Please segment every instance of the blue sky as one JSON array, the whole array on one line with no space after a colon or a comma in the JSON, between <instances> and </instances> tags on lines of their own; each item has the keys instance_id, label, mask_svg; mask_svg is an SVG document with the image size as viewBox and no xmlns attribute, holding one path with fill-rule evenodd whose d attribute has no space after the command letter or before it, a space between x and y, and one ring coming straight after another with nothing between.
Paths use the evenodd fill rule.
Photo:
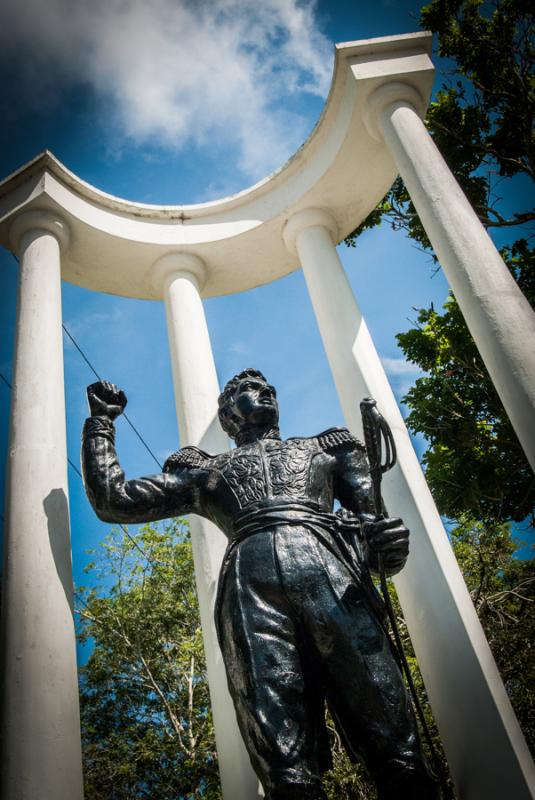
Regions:
<instances>
[{"instance_id":1,"label":"blue sky","mask_svg":"<svg viewBox=\"0 0 535 800\"><path fill-rule=\"evenodd\" d=\"M0 40L0 58L5 79L0 137L0 176L5 176L47 147L80 178L112 194L137 201L163 204L200 202L242 190L281 165L307 137L321 112L330 83L334 43L418 30L418 2L297 2L293 0L200 0L95 0L89 3L66 0L8 0ZM205 302L220 383L245 366L258 366L279 389L283 435L312 435L329 426L344 424L301 272L263 288ZM101 376L122 386L129 398L128 413L160 460L179 447L163 304L97 294L65 283L63 287L63 320ZM398 399L417 375L396 346L395 334L407 328L418 307L441 304L448 290L444 277L404 235L383 226L362 236L355 250L340 246L340 254ZM85 582L86 549L96 546L109 529L94 516L77 476L69 469L74 573L76 582ZM78 464L80 431L87 412L84 387L95 379L69 340L65 341L68 452ZM0 343L0 372L11 381L18 266L11 254L0 252L2 335ZM122 419L118 423L118 451L128 477L154 472L155 463ZM4 464L7 445L9 390L0 382L0 459Z\"/></svg>"}]
</instances>

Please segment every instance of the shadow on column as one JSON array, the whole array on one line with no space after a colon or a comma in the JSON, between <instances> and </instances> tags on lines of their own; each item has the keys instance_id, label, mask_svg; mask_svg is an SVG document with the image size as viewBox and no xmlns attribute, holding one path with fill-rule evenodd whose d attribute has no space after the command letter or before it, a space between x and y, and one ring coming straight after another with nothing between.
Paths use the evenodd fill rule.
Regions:
<instances>
[{"instance_id":1,"label":"shadow on column","mask_svg":"<svg viewBox=\"0 0 535 800\"><path fill-rule=\"evenodd\" d=\"M70 547L69 512L67 498L63 489L53 489L43 501L43 505L47 518L48 532L51 550L57 573L62 585L71 613L73 613L73 600L72 567Z\"/></svg>"}]
</instances>

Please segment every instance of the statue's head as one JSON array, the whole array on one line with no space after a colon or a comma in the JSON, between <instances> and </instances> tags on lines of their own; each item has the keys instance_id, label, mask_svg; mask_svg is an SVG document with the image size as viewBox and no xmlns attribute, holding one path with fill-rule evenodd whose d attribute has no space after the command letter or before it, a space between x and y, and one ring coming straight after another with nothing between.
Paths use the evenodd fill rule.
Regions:
<instances>
[{"instance_id":1,"label":"statue's head","mask_svg":"<svg viewBox=\"0 0 535 800\"><path fill-rule=\"evenodd\" d=\"M269 384L263 374L255 369L249 368L242 371L229 380L219 398L219 418L222 428L231 438L235 439L243 428L276 426L278 422L278 407L275 388Z\"/></svg>"}]
</instances>

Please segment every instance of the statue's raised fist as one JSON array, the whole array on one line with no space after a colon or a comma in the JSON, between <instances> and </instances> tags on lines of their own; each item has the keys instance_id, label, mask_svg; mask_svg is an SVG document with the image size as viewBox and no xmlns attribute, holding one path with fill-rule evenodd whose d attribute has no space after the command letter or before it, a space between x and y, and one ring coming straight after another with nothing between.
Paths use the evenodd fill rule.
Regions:
<instances>
[{"instance_id":1,"label":"statue's raised fist","mask_svg":"<svg viewBox=\"0 0 535 800\"><path fill-rule=\"evenodd\" d=\"M107 381L100 381L87 387L87 394L90 410L92 416L105 416L112 420L123 413L127 403L127 399L125 393L113 384Z\"/></svg>"}]
</instances>

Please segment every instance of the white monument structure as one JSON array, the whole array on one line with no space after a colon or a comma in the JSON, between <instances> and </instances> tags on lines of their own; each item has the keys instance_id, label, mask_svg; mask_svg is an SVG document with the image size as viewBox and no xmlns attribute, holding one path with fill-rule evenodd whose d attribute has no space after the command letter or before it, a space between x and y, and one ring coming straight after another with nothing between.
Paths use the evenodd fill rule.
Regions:
<instances>
[{"instance_id":1,"label":"white monument structure","mask_svg":"<svg viewBox=\"0 0 535 800\"><path fill-rule=\"evenodd\" d=\"M149 206L114 198L81 181L46 151L0 184L0 242L20 258L20 282L6 513L3 682L4 800L80 800L83 796L68 514L60 284L61 278L96 291L165 301L181 445L193 444L215 453L229 447L216 416L218 386L202 298L256 288L302 267L348 427L361 436L357 400L372 395L394 431L400 467L384 478L385 503L402 516L412 533L411 555L396 584L458 792L461 800L527 800L534 796L531 760L380 361L334 246L365 218L401 173L527 456L535 468L535 317L429 136L422 121L432 87L431 34L419 33L337 45L332 87L322 117L304 146L278 171L248 190L215 202L181 207ZM254 800L258 787L236 725L213 623L213 605L225 537L206 520L192 518L192 538L224 799Z\"/></svg>"}]
</instances>

